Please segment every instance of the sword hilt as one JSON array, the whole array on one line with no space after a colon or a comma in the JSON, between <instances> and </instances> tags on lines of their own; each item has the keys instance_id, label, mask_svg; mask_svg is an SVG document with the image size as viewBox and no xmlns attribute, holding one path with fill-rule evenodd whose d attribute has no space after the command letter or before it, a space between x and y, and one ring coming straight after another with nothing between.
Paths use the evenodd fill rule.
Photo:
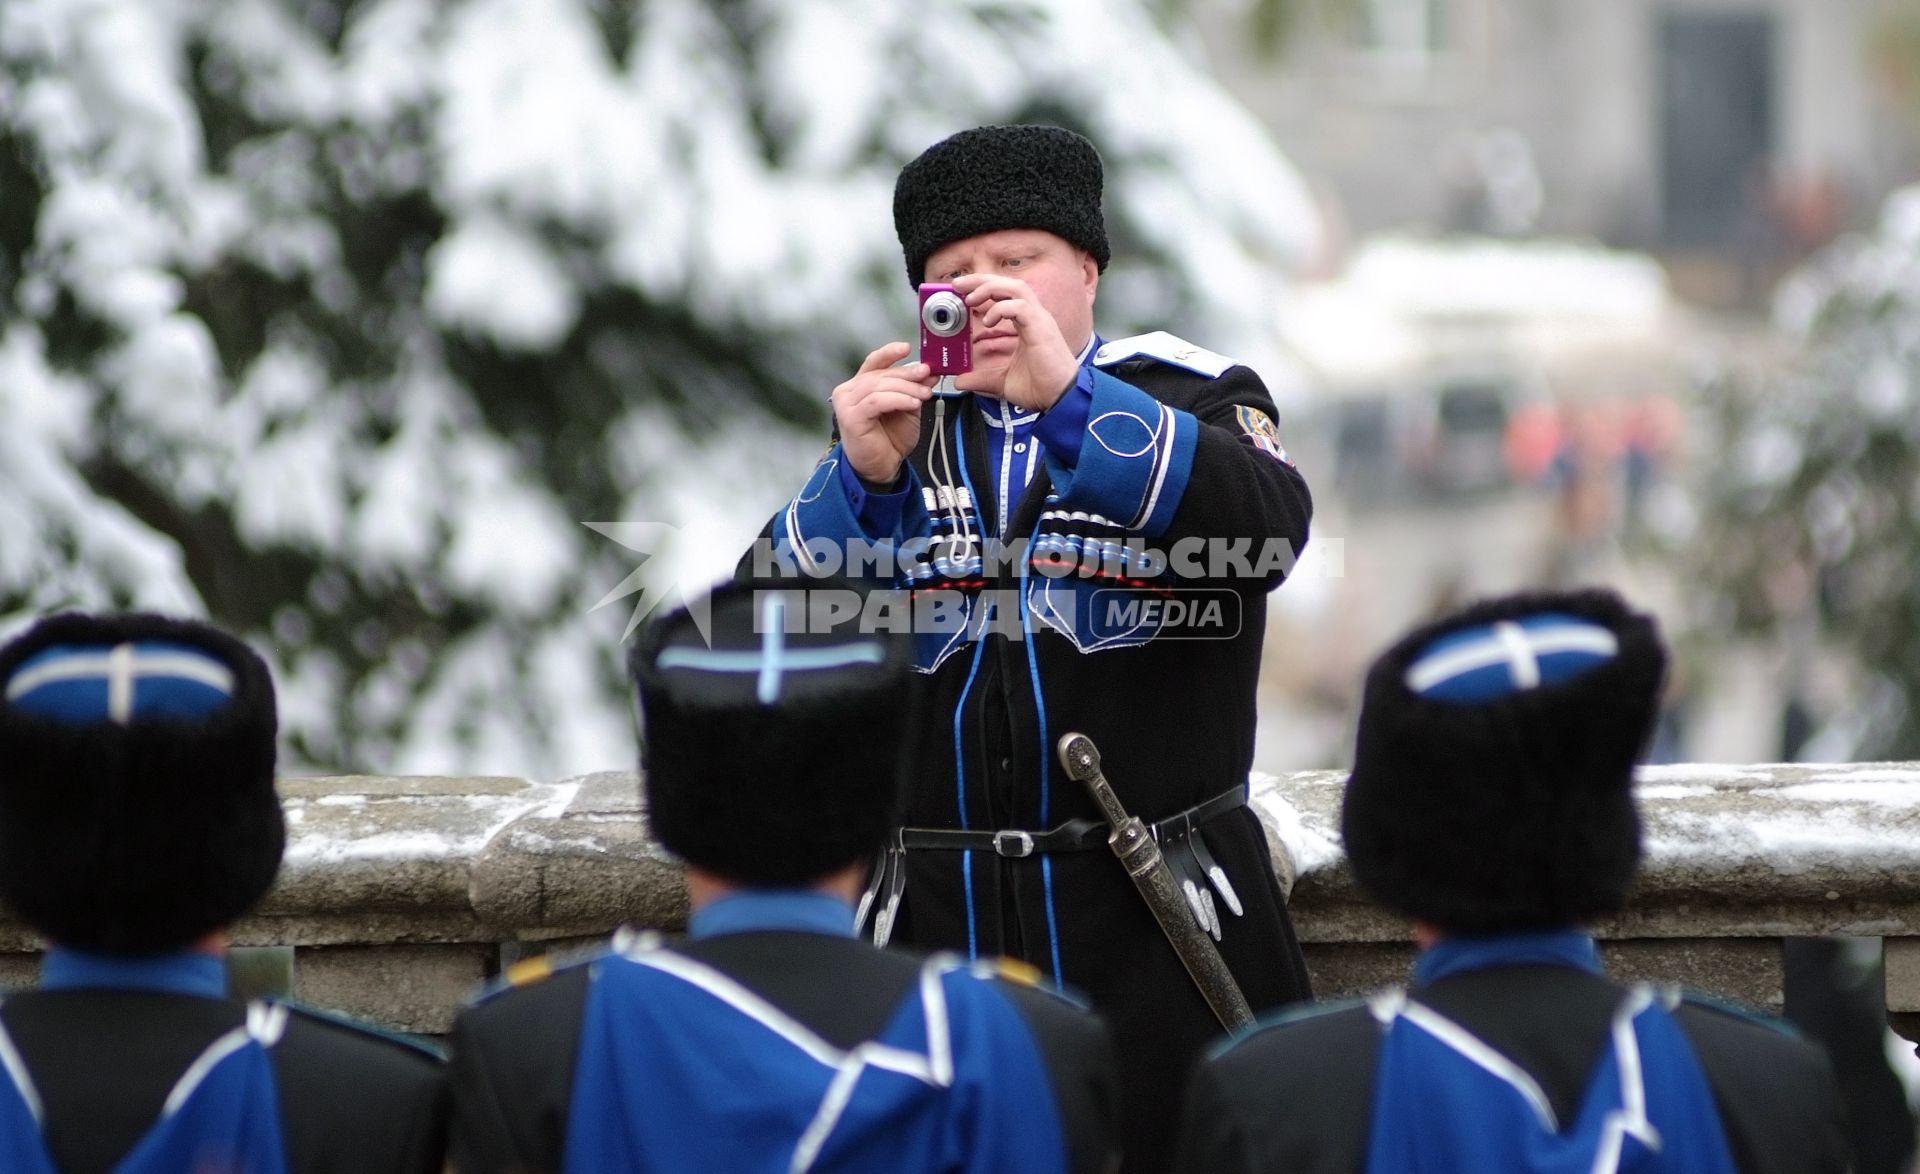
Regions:
<instances>
[{"instance_id":1,"label":"sword hilt","mask_svg":"<svg viewBox=\"0 0 1920 1174\"><path fill-rule=\"evenodd\" d=\"M1086 785L1110 826L1117 831L1132 819L1123 806L1102 772L1100 754L1092 740L1084 734L1070 733L1063 736L1058 746L1057 753L1069 777Z\"/></svg>"},{"instance_id":2,"label":"sword hilt","mask_svg":"<svg viewBox=\"0 0 1920 1174\"><path fill-rule=\"evenodd\" d=\"M1131 875L1137 877L1153 867L1160 859L1157 845L1143 822L1128 813L1102 771L1099 751L1090 738L1082 734L1070 733L1062 736L1057 747L1057 753L1069 777L1085 785L1102 812L1110 828L1109 843Z\"/></svg>"}]
</instances>

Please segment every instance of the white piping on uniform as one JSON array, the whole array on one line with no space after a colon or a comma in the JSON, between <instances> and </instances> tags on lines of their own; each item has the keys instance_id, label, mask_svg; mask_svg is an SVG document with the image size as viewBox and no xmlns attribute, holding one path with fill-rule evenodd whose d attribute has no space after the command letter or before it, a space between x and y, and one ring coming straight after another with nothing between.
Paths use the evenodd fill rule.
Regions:
<instances>
[{"instance_id":1,"label":"white piping on uniform","mask_svg":"<svg viewBox=\"0 0 1920 1174\"><path fill-rule=\"evenodd\" d=\"M1144 527L1155 511L1169 472L1178 422L1171 409L1164 404L1160 405L1161 425L1155 440L1157 466L1154 470L1154 478L1144 505L1138 517L1129 529L1139 529Z\"/></svg>"},{"instance_id":2,"label":"white piping on uniform","mask_svg":"<svg viewBox=\"0 0 1920 1174\"><path fill-rule=\"evenodd\" d=\"M1400 1017L1423 1030L1479 1067L1513 1087L1533 1109L1540 1123L1548 1132L1557 1133L1559 1129L1556 1117L1544 1092L1530 1074L1454 1022L1420 1003L1408 1000L1399 1012Z\"/></svg>"},{"instance_id":3,"label":"white piping on uniform","mask_svg":"<svg viewBox=\"0 0 1920 1174\"><path fill-rule=\"evenodd\" d=\"M0 1065L4 1067L31 1115L37 1124L43 1121L44 1112L42 1101L22 1058L5 1026L0 1024Z\"/></svg>"},{"instance_id":4,"label":"white piping on uniform","mask_svg":"<svg viewBox=\"0 0 1920 1174\"><path fill-rule=\"evenodd\" d=\"M819 1107L797 1144L790 1166L791 1174L802 1174L811 1167L851 1099L861 1075L869 1068L881 1068L935 1087L949 1087L953 1078L950 1025L941 977L958 966L952 960L936 956L923 964L919 983L928 1042L927 1056L867 1040L846 1053L723 973L673 952L635 950L623 954L628 960L666 973L702 990L773 1032L822 1066L837 1069Z\"/></svg>"},{"instance_id":5,"label":"white piping on uniform","mask_svg":"<svg viewBox=\"0 0 1920 1174\"><path fill-rule=\"evenodd\" d=\"M1643 1067L1633 1022L1653 1002L1653 991L1645 985L1636 985L1613 1017L1611 1032L1619 1068L1622 1107L1607 1116L1592 1170L1593 1174L1614 1174L1618 1170L1626 1136L1634 1137L1651 1150L1658 1151L1662 1144L1661 1136L1648 1117Z\"/></svg>"}]
</instances>

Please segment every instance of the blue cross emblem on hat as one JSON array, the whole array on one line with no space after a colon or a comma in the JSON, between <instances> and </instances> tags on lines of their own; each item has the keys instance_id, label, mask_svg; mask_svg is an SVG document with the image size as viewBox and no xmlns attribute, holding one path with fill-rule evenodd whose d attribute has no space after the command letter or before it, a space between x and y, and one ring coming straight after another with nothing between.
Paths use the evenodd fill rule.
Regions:
<instances>
[{"instance_id":1,"label":"blue cross emblem on hat","mask_svg":"<svg viewBox=\"0 0 1920 1174\"><path fill-rule=\"evenodd\" d=\"M24 661L6 682L5 700L20 712L77 725L107 722L124 725L136 719L158 717L204 718L230 702L235 685L232 671L222 661L197 648L175 643L140 642L111 645L55 645Z\"/></svg>"},{"instance_id":2,"label":"blue cross emblem on hat","mask_svg":"<svg viewBox=\"0 0 1920 1174\"><path fill-rule=\"evenodd\" d=\"M824 670L858 664L885 664L886 650L879 641L867 638L842 644L791 649L786 642L787 599L779 593L768 593L761 601L758 649L748 650L675 647L662 652L656 661L659 670L688 669L707 672L753 674L756 679L756 698L762 705L770 705L780 699L784 679L788 673Z\"/></svg>"},{"instance_id":3,"label":"blue cross emblem on hat","mask_svg":"<svg viewBox=\"0 0 1920 1174\"><path fill-rule=\"evenodd\" d=\"M1484 702L1573 679L1613 659L1620 650L1615 632L1590 620L1562 613L1541 614L1453 631L1434 640L1406 670L1404 680L1410 690L1425 697L1454 702Z\"/></svg>"}]
</instances>

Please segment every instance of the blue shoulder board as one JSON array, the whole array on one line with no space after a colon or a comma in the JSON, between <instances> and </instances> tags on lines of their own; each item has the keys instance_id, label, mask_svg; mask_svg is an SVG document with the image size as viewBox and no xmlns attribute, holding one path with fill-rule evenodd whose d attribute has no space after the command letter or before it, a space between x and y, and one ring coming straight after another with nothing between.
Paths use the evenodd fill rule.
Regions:
<instances>
[{"instance_id":1,"label":"blue shoulder board","mask_svg":"<svg viewBox=\"0 0 1920 1174\"><path fill-rule=\"evenodd\" d=\"M1164 331L1155 331L1105 343L1093 355L1092 362L1097 367L1106 368L1134 358L1149 358L1211 378L1216 378L1237 364L1230 358L1194 345Z\"/></svg>"},{"instance_id":2,"label":"blue shoulder board","mask_svg":"<svg viewBox=\"0 0 1920 1174\"><path fill-rule=\"evenodd\" d=\"M275 998L270 1001L305 1019L339 1028L399 1046L439 1061L445 1061L445 1051L424 1038L381 1027L331 1010L309 1006L284 998Z\"/></svg>"},{"instance_id":3,"label":"blue shoulder board","mask_svg":"<svg viewBox=\"0 0 1920 1174\"><path fill-rule=\"evenodd\" d=\"M1793 1038L1804 1038L1801 1030L1792 1022L1743 1003L1714 994L1692 989L1684 989L1679 992L1679 1002L1739 1019Z\"/></svg>"},{"instance_id":4,"label":"blue shoulder board","mask_svg":"<svg viewBox=\"0 0 1920 1174\"><path fill-rule=\"evenodd\" d=\"M1364 996L1298 1005L1260 1016L1252 1027L1237 1035L1228 1036L1215 1042L1208 1050L1208 1058L1215 1058L1256 1036L1302 1022L1365 1007L1369 1001Z\"/></svg>"}]
</instances>

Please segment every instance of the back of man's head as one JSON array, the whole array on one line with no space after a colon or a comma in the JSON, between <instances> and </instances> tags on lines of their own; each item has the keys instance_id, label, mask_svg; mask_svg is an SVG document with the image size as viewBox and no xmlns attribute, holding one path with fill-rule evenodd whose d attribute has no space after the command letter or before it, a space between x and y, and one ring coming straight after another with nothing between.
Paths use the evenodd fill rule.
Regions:
<instances>
[{"instance_id":1,"label":"back of man's head","mask_svg":"<svg viewBox=\"0 0 1920 1174\"><path fill-rule=\"evenodd\" d=\"M262 660L242 642L206 624L157 616L64 614L44 620L0 650L0 899L25 923L58 944L92 952L137 956L182 948L231 923L264 896L277 874L285 842L285 821L274 787L276 712L272 681Z\"/></svg>"},{"instance_id":2,"label":"back of man's head","mask_svg":"<svg viewBox=\"0 0 1920 1174\"><path fill-rule=\"evenodd\" d=\"M1343 838L1356 878L1382 904L1447 932L1468 934L1565 928L1621 908L1641 857L1641 831L1632 791L1633 770L1653 732L1666 666L1666 651L1652 618L1633 611L1612 591L1521 595L1485 602L1410 633L1377 660L1367 679L1354 762L1343 805Z\"/></svg>"},{"instance_id":3,"label":"back of man's head","mask_svg":"<svg viewBox=\"0 0 1920 1174\"><path fill-rule=\"evenodd\" d=\"M629 653L629 668L638 690L642 727L641 768L651 830L660 843L690 866L737 884L753 887L804 887L877 853L901 812L912 681L906 636L861 630L859 591L844 583L823 579L807 589L765 589L734 583L647 626Z\"/></svg>"}]
</instances>

